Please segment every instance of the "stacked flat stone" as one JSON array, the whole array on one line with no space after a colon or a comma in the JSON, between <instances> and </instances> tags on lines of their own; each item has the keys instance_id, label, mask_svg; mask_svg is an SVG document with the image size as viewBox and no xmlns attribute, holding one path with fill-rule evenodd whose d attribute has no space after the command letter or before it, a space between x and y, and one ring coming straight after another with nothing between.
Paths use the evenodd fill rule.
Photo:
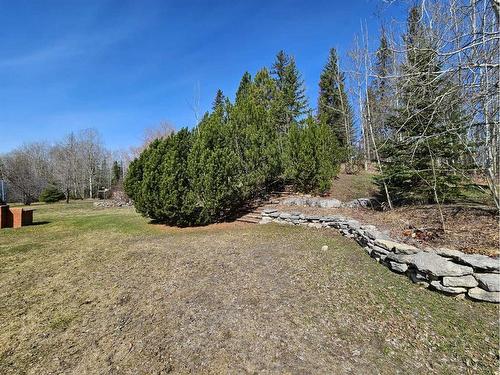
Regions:
<instances>
[{"instance_id":1,"label":"stacked flat stone","mask_svg":"<svg viewBox=\"0 0 500 375\"><path fill-rule=\"evenodd\" d=\"M347 202L341 202L340 200L332 198L309 197L307 196L300 196L296 197L291 197L284 199L279 202L281 205L296 206L312 207L323 208L337 208L341 207L354 208L371 208L379 205L379 202L374 198L360 198Z\"/></svg>"},{"instance_id":2,"label":"stacked flat stone","mask_svg":"<svg viewBox=\"0 0 500 375\"><path fill-rule=\"evenodd\" d=\"M262 213L261 224L273 223L305 226L315 228L334 228L344 235L354 239L378 262L386 266L396 273L406 274L413 282L448 295L466 295L475 300L500 303L500 259L478 254L466 254L457 250L442 248L428 248L420 249L414 246L394 241L385 233L380 231L373 225L363 225L355 220L336 215L328 216L305 215L299 212L280 212L275 209L265 209Z\"/></svg>"}]
</instances>

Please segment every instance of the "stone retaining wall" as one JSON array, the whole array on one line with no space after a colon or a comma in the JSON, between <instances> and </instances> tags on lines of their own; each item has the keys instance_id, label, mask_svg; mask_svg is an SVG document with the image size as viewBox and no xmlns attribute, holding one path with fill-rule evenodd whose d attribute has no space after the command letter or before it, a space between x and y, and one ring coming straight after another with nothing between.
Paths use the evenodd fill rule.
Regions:
<instances>
[{"instance_id":1,"label":"stone retaining wall","mask_svg":"<svg viewBox=\"0 0 500 375\"><path fill-rule=\"evenodd\" d=\"M344 235L354 239L375 259L395 272L407 275L413 282L449 295L465 295L476 300L500 303L500 259L477 254L471 255L459 251L442 248L435 249L431 248L420 249L408 244L400 243L390 239L386 234L381 232L374 225L364 225L355 220L338 216L325 216L305 215L299 212L280 212L274 209L265 209L262 214L261 225L273 222L281 224L300 225L315 228L336 228Z\"/></svg>"}]
</instances>

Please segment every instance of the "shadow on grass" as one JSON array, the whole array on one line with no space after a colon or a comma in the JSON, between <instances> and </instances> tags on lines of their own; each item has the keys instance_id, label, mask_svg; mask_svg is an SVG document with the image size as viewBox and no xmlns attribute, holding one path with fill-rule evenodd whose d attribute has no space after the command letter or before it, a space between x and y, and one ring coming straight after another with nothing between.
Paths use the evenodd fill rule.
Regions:
<instances>
[{"instance_id":1,"label":"shadow on grass","mask_svg":"<svg viewBox=\"0 0 500 375\"><path fill-rule=\"evenodd\" d=\"M50 223L50 221L37 221L35 222L34 222L30 225L32 226L45 225Z\"/></svg>"}]
</instances>

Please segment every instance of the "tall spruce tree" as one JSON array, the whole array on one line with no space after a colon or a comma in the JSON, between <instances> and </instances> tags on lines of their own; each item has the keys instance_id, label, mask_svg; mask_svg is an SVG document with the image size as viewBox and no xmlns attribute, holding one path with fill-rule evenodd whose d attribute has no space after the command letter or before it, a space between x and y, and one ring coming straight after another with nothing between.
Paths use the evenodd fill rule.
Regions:
<instances>
[{"instance_id":1,"label":"tall spruce tree","mask_svg":"<svg viewBox=\"0 0 500 375\"><path fill-rule=\"evenodd\" d=\"M284 51L280 51L277 55L271 71L274 76L278 93L276 100L276 121L281 132L286 134L292 122L297 122L301 120L303 115L307 112L309 107L305 93L305 87L301 75L298 70L294 58L287 55Z\"/></svg>"},{"instance_id":2,"label":"tall spruce tree","mask_svg":"<svg viewBox=\"0 0 500 375\"><path fill-rule=\"evenodd\" d=\"M245 72L240 82L236 95L235 103L237 103L242 100L242 99L248 95L250 86L251 86L252 80L250 73L246 72Z\"/></svg>"},{"instance_id":3,"label":"tall spruce tree","mask_svg":"<svg viewBox=\"0 0 500 375\"><path fill-rule=\"evenodd\" d=\"M214 100L212 106L213 111L223 108L223 107L225 103L225 97L221 89L218 89Z\"/></svg>"},{"instance_id":4,"label":"tall spruce tree","mask_svg":"<svg viewBox=\"0 0 500 375\"><path fill-rule=\"evenodd\" d=\"M350 149L353 142L353 123L352 112L345 89L344 74L339 70L338 61L336 50L333 47L330 51L328 61L321 74L319 85L318 110L318 119L325 124L331 127L334 132L341 147L345 149Z\"/></svg>"},{"instance_id":5,"label":"tall spruce tree","mask_svg":"<svg viewBox=\"0 0 500 375\"><path fill-rule=\"evenodd\" d=\"M409 12L407 32L404 38L408 55L403 66L403 73L406 78L401 84L401 105L387 122L393 135L382 150L384 160L383 177L387 183L392 197L399 202L430 202L441 203L454 198L459 194L461 178L460 173L456 173L460 166L463 150L460 139L464 134L464 119L458 99L458 90L451 78L441 72L441 64L435 48L434 41L422 22L419 7L413 7Z\"/></svg>"}]
</instances>

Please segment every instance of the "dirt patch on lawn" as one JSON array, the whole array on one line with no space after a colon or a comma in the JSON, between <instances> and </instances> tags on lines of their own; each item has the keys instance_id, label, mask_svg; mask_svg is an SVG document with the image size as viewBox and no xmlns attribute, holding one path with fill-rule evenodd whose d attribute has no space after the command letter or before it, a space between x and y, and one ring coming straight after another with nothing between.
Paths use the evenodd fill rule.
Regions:
<instances>
[{"instance_id":1,"label":"dirt patch on lawn","mask_svg":"<svg viewBox=\"0 0 500 375\"><path fill-rule=\"evenodd\" d=\"M179 227L162 224L151 224L166 232L175 233L190 233L205 232L222 231L234 229L238 229L245 228L253 224L250 223L235 221L229 222L224 222L194 227Z\"/></svg>"},{"instance_id":2,"label":"dirt patch on lawn","mask_svg":"<svg viewBox=\"0 0 500 375\"><path fill-rule=\"evenodd\" d=\"M387 232L393 238L419 246L446 247L463 251L467 253L478 253L496 256L500 254L499 245L499 220L498 213L493 210L477 207L468 207L456 205L444 206L443 211L445 219L445 231L442 231L439 211L436 206L410 206L399 208L389 211L379 211L361 208L357 209L342 208L326 209L306 207L278 205L279 210L288 211L298 211L309 214L326 215L340 215L358 220L362 223L375 225L379 229Z\"/></svg>"}]
</instances>

